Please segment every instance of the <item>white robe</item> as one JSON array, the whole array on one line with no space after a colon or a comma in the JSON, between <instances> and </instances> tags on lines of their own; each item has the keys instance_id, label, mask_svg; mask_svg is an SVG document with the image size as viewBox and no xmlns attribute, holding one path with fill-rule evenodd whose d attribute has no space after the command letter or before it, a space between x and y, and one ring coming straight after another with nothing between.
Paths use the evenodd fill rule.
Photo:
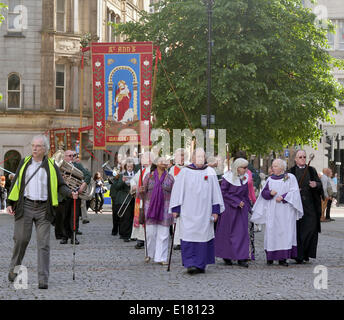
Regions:
<instances>
[{"instance_id":1,"label":"white robe","mask_svg":"<svg viewBox=\"0 0 344 320\"><path fill-rule=\"evenodd\" d=\"M281 179L275 180L270 177L267 179L266 184L268 183L269 189L277 191L277 196L276 194L272 200L265 200L262 196L261 192L252 210L253 212L251 221L258 224L265 224L264 249L267 251L288 250L297 245L296 228L296 221L303 217L303 208L299 189L296 177L292 174L288 173L289 178L285 180ZM287 203L279 202L281 203L276 202L276 198L285 194L288 193L284 199Z\"/></svg>"},{"instance_id":2,"label":"white robe","mask_svg":"<svg viewBox=\"0 0 344 320\"><path fill-rule=\"evenodd\" d=\"M182 169L178 175L173 186L170 203L169 213L173 207L181 206L180 217L180 237L183 241L198 242L207 242L214 238L214 223L211 219L213 205L220 205L220 212L223 212L225 208L220 187L217 178L215 170L211 166L203 170L194 170L187 168Z\"/></svg>"}]
</instances>

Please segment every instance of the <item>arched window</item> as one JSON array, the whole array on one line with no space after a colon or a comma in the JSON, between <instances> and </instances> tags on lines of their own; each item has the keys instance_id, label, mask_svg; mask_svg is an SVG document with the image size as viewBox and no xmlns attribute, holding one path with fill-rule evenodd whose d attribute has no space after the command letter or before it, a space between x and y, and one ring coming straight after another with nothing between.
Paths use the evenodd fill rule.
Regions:
<instances>
[{"instance_id":1,"label":"arched window","mask_svg":"<svg viewBox=\"0 0 344 320\"><path fill-rule=\"evenodd\" d=\"M21 83L19 75L15 73L13 73L8 76L7 93L7 107L10 108L20 108L21 106Z\"/></svg>"},{"instance_id":2,"label":"arched window","mask_svg":"<svg viewBox=\"0 0 344 320\"><path fill-rule=\"evenodd\" d=\"M9 171L13 173L17 172L16 171L18 166L21 159L21 156L19 152L15 150L10 150L5 153L3 161L4 165L4 168L7 170L4 175L8 175L9 174L8 170Z\"/></svg>"}]
</instances>

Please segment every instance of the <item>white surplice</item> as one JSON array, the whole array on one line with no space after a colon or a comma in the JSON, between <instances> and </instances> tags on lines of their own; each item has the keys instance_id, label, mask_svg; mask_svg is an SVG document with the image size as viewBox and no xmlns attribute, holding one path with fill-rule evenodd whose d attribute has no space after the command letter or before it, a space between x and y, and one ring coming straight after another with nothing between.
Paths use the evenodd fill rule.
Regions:
<instances>
[{"instance_id":1,"label":"white surplice","mask_svg":"<svg viewBox=\"0 0 344 320\"><path fill-rule=\"evenodd\" d=\"M297 245L296 230L296 221L302 218L303 214L303 208L299 188L296 177L292 174L288 172L288 179L280 179L276 180L269 177L266 182L266 186L268 183L269 190L274 190L278 193L270 200L263 199L262 192L259 196L252 210L253 213L251 221L258 224L265 224L264 249L267 251L288 250ZM284 199L287 203L279 202L281 203L276 202L276 197L286 194Z\"/></svg>"},{"instance_id":2,"label":"white surplice","mask_svg":"<svg viewBox=\"0 0 344 320\"><path fill-rule=\"evenodd\" d=\"M172 208L180 206L180 237L182 241L199 242L207 242L214 238L214 223L211 219L213 205L220 205L220 212L223 212L225 208L220 187L217 178L215 170L209 166L203 170L191 169L187 167L181 170L176 179L172 189L169 212L172 212Z\"/></svg>"}]
</instances>

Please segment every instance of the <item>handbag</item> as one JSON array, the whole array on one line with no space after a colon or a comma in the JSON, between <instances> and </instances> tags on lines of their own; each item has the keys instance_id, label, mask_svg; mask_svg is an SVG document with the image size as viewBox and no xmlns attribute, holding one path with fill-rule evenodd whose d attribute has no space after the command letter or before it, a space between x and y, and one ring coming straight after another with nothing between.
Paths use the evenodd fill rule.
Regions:
<instances>
[{"instance_id":1,"label":"handbag","mask_svg":"<svg viewBox=\"0 0 344 320\"><path fill-rule=\"evenodd\" d=\"M327 193L329 197L332 197L334 194L333 189L330 183L329 184L327 188Z\"/></svg>"}]
</instances>

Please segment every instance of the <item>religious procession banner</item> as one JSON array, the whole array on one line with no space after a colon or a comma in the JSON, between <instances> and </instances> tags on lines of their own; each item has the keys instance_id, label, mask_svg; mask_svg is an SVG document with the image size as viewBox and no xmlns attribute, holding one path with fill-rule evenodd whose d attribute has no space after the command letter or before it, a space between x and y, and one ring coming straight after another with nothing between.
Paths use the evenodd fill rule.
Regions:
<instances>
[{"instance_id":1,"label":"religious procession banner","mask_svg":"<svg viewBox=\"0 0 344 320\"><path fill-rule=\"evenodd\" d=\"M151 112L152 82L153 42L136 42L134 43L93 43L91 47L92 56L93 86L93 107L94 149L106 149L107 145L141 144L149 145L149 128Z\"/></svg>"},{"instance_id":2,"label":"religious procession banner","mask_svg":"<svg viewBox=\"0 0 344 320\"><path fill-rule=\"evenodd\" d=\"M56 151L61 150L68 150L72 149L72 133L73 129L75 132L75 129L69 128L55 128L57 129L53 129L49 130L50 150L52 156ZM77 136L77 129L75 133Z\"/></svg>"}]
</instances>

